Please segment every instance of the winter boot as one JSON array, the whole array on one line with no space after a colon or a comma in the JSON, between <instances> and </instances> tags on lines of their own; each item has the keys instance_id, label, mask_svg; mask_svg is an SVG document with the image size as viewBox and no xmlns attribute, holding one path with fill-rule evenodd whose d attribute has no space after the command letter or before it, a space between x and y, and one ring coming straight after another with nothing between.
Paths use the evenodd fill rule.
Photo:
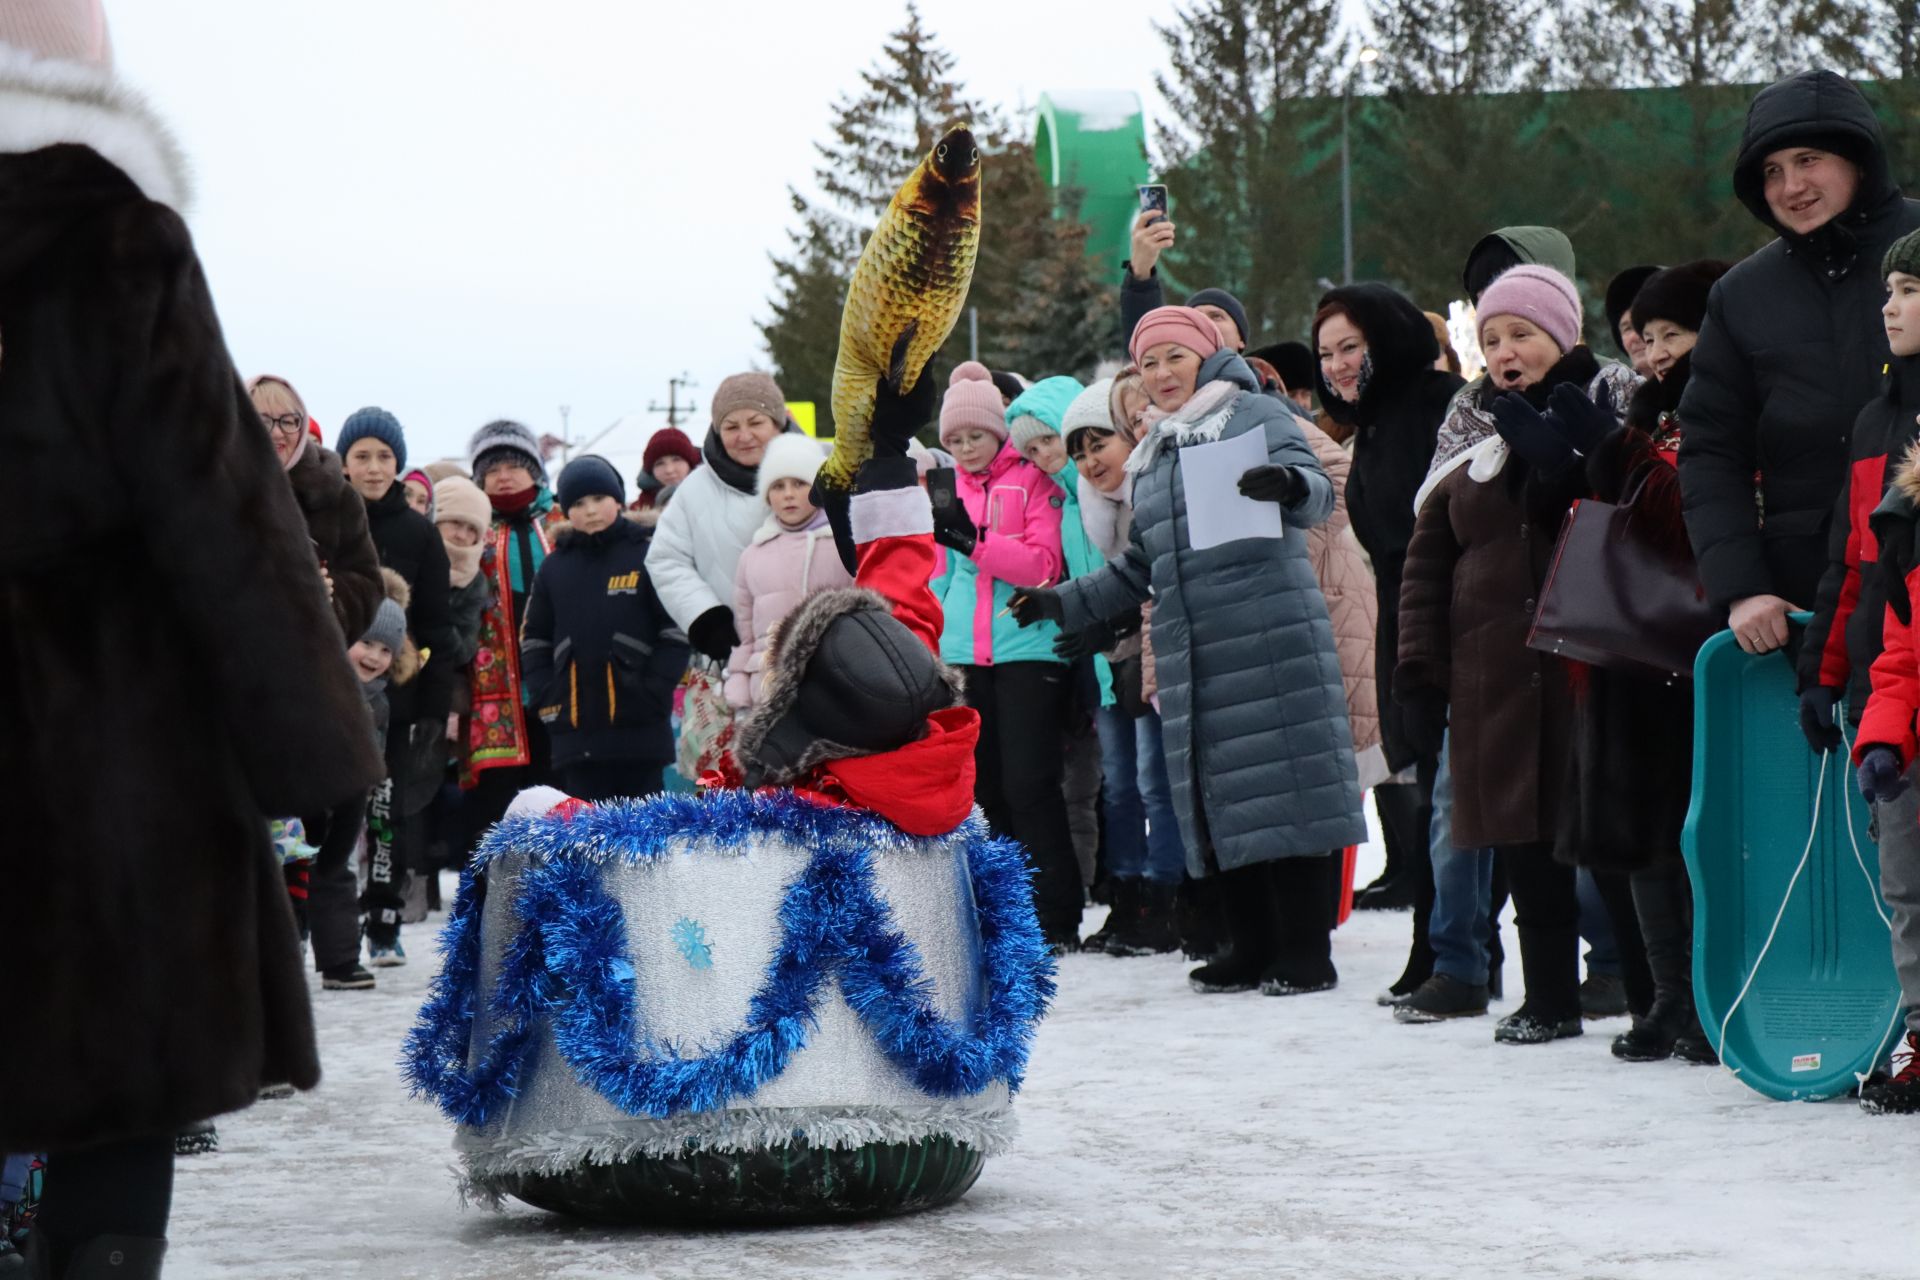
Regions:
<instances>
[{"instance_id":1,"label":"winter boot","mask_svg":"<svg viewBox=\"0 0 1920 1280\"><path fill-rule=\"evenodd\" d=\"M1384 783L1374 789L1375 806L1381 822L1386 863L1380 875L1367 885L1354 891L1355 910L1405 910L1413 905L1413 881L1404 874L1415 853L1424 856L1427 845L1427 832L1416 829L1420 807L1420 787L1411 783Z\"/></svg>"},{"instance_id":2,"label":"winter boot","mask_svg":"<svg viewBox=\"0 0 1920 1280\"><path fill-rule=\"evenodd\" d=\"M1432 975L1435 957L1429 938L1429 927L1436 895L1431 859L1423 857L1411 861L1406 877L1412 882L1413 902L1411 941L1405 969L1389 990L1397 997L1408 997ZM1430 816L1430 808L1423 807L1419 813Z\"/></svg>"},{"instance_id":3,"label":"winter boot","mask_svg":"<svg viewBox=\"0 0 1920 1280\"><path fill-rule=\"evenodd\" d=\"M1596 1020L1625 1016L1629 1011L1625 984L1619 976L1603 974L1591 974L1579 985L1579 1005L1583 1017Z\"/></svg>"},{"instance_id":4,"label":"winter boot","mask_svg":"<svg viewBox=\"0 0 1920 1280\"><path fill-rule=\"evenodd\" d=\"M1103 926L1084 940L1083 947L1090 952L1108 952L1111 941L1127 926L1134 923L1143 903L1142 887L1145 882L1139 878L1130 877L1108 881L1109 913Z\"/></svg>"},{"instance_id":5,"label":"winter boot","mask_svg":"<svg viewBox=\"0 0 1920 1280\"><path fill-rule=\"evenodd\" d=\"M1673 1056L1678 1041L1690 1032L1704 1041L1695 1010L1692 983L1691 891L1684 865L1674 862L1634 874L1631 883L1634 910L1654 988L1653 1007L1643 1016L1635 1016L1632 1028L1614 1040L1611 1053L1626 1061L1658 1061Z\"/></svg>"},{"instance_id":6,"label":"winter boot","mask_svg":"<svg viewBox=\"0 0 1920 1280\"><path fill-rule=\"evenodd\" d=\"M356 961L348 964L326 969L322 974L322 986L324 990L370 990L376 987L376 977Z\"/></svg>"},{"instance_id":7,"label":"winter boot","mask_svg":"<svg viewBox=\"0 0 1920 1280\"><path fill-rule=\"evenodd\" d=\"M1137 882L1137 910L1107 942L1107 954L1118 957L1132 957L1169 953L1180 945L1174 926L1176 886L1144 879Z\"/></svg>"},{"instance_id":8,"label":"winter boot","mask_svg":"<svg viewBox=\"0 0 1920 1280\"><path fill-rule=\"evenodd\" d=\"M1703 1030L1698 1027L1696 1014L1696 1025L1678 1036L1675 1041L1673 1051L1674 1058L1696 1065L1720 1066L1720 1059L1713 1039Z\"/></svg>"},{"instance_id":9,"label":"winter boot","mask_svg":"<svg viewBox=\"0 0 1920 1280\"><path fill-rule=\"evenodd\" d=\"M1289 996L1330 990L1338 984L1338 974L1331 958L1331 935L1337 910L1333 892L1344 861L1342 852L1325 855L1284 858L1264 864L1278 928L1274 959L1263 972L1259 989L1267 996Z\"/></svg>"},{"instance_id":10,"label":"winter boot","mask_svg":"<svg viewBox=\"0 0 1920 1280\"><path fill-rule=\"evenodd\" d=\"M397 931L390 942L375 941L370 934L368 947L369 963L376 968L387 968L404 966L407 962L407 957Z\"/></svg>"},{"instance_id":11,"label":"winter boot","mask_svg":"<svg viewBox=\"0 0 1920 1280\"><path fill-rule=\"evenodd\" d=\"M1488 1011L1490 998L1487 986L1470 984L1443 973L1436 973L1394 1010L1395 1020L1402 1023L1420 1025L1466 1017L1485 1016Z\"/></svg>"},{"instance_id":12,"label":"winter boot","mask_svg":"<svg viewBox=\"0 0 1920 1280\"><path fill-rule=\"evenodd\" d=\"M1540 1010L1523 1001L1522 1006L1497 1024L1494 1037L1496 1042L1510 1044L1537 1044L1584 1035L1583 1020L1578 1014L1560 1015Z\"/></svg>"},{"instance_id":13,"label":"winter boot","mask_svg":"<svg viewBox=\"0 0 1920 1280\"><path fill-rule=\"evenodd\" d=\"M1920 1032L1909 1032L1902 1046L1894 1051L1893 1061L1898 1066L1892 1075L1871 1080L1860 1090L1861 1109L1871 1114L1920 1114Z\"/></svg>"},{"instance_id":14,"label":"winter boot","mask_svg":"<svg viewBox=\"0 0 1920 1280\"><path fill-rule=\"evenodd\" d=\"M176 1134L174 1144L176 1156L187 1156L216 1153L219 1149L219 1141L214 1121L207 1119L188 1125Z\"/></svg>"},{"instance_id":15,"label":"winter boot","mask_svg":"<svg viewBox=\"0 0 1920 1280\"><path fill-rule=\"evenodd\" d=\"M1187 958L1195 960L1212 960L1226 946L1216 881L1218 876L1204 880L1184 879L1176 892L1175 907L1175 924L1182 952Z\"/></svg>"},{"instance_id":16,"label":"winter boot","mask_svg":"<svg viewBox=\"0 0 1920 1280\"><path fill-rule=\"evenodd\" d=\"M1227 933L1227 947L1220 957L1190 972L1189 982L1193 989L1206 995L1254 990L1275 958L1277 925L1264 863L1220 874L1220 906Z\"/></svg>"}]
</instances>

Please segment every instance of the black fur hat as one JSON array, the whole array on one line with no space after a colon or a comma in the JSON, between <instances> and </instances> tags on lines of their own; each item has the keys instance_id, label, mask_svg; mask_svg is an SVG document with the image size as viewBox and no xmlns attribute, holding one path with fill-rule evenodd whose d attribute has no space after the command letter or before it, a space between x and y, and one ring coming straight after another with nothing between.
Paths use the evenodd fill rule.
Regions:
<instances>
[{"instance_id":1,"label":"black fur hat","mask_svg":"<svg viewBox=\"0 0 1920 1280\"><path fill-rule=\"evenodd\" d=\"M964 688L960 671L944 663L893 614L885 597L865 588L844 588L812 594L774 630L762 699L739 729L735 749L749 787L790 783L826 761L895 751L924 736L928 715L959 702Z\"/></svg>"},{"instance_id":2,"label":"black fur hat","mask_svg":"<svg viewBox=\"0 0 1920 1280\"><path fill-rule=\"evenodd\" d=\"M1731 264L1718 260L1698 260L1656 271L1642 284L1632 303L1632 322L1635 330L1643 330L1654 320L1663 319L1696 333L1703 325L1712 284L1730 269Z\"/></svg>"},{"instance_id":3,"label":"black fur hat","mask_svg":"<svg viewBox=\"0 0 1920 1280\"><path fill-rule=\"evenodd\" d=\"M1623 357L1627 353L1619 332L1621 318L1630 313L1640 290L1650 278L1663 269L1653 265L1630 266L1616 274L1606 286L1604 297L1604 310L1608 323L1610 340ZM1636 330L1641 326L1635 321Z\"/></svg>"}]
</instances>

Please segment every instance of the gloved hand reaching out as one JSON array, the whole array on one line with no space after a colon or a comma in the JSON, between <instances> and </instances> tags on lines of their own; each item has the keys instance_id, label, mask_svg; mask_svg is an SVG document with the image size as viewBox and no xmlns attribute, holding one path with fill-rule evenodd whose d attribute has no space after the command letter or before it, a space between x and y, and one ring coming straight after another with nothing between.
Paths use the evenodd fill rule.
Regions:
<instances>
[{"instance_id":1,"label":"gloved hand reaching out","mask_svg":"<svg viewBox=\"0 0 1920 1280\"><path fill-rule=\"evenodd\" d=\"M1296 467L1269 464L1251 468L1242 475L1238 483L1239 492L1249 499L1274 502L1283 506L1290 506L1304 498L1308 492L1308 483Z\"/></svg>"},{"instance_id":2,"label":"gloved hand reaching out","mask_svg":"<svg viewBox=\"0 0 1920 1280\"><path fill-rule=\"evenodd\" d=\"M1899 755L1893 748L1885 746L1873 746L1863 756L1857 770L1857 781L1862 795L1871 804L1887 803L1897 798L1907 790L1908 783Z\"/></svg>"}]
</instances>

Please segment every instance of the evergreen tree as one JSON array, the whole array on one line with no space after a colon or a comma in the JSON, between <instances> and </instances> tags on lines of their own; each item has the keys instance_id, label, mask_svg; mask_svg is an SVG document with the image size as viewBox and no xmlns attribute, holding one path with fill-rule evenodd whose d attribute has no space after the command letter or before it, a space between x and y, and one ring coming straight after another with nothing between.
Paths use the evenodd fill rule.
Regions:
<instances>
[{"instance_id":1,"label":"evergreen tree","mask_svg":"<svg viewBox=\"0 0 1920 1280\"><path fill-rule=\"evenodd\" d=\"M815 403L817 429L823 437L832 435L831 388L842 308L858 247L845 224L790 190L790 197L802 228L789 232L790 256L770 255L776 278L776 297L771 301L772 319L758 324L782 391L792 400Z\"/></svg>"},{"instance_id":2,"label":"evergreen tree","mask_svg":"<svg viewBox=\"0 0 1920 1280\"><path fill-rule=\"evenodd\" d=\"M1317 295L1316 278L1339 272L1338 135L1340 104L1335 92L1340 49L1341 0L1189 0L1176 5L1172 22L1155 28L1167 50L1170 72L1156 76L1157 88L1172 110L1156 137L1179 240L1162 261L1171 296L1202 287L1224 287L1235 294L1246 309L1255 342L1303 334Z\"/></svg>"}]
</instances>

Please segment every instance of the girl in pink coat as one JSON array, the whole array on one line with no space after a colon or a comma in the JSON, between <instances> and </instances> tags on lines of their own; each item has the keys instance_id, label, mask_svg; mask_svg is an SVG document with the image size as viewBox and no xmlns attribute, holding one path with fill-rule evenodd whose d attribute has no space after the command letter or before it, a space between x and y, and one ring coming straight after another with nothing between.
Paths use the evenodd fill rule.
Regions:
<instances>
[{"instance_id":1,"label":"girl in pink coat","mask_svg":"<svg viewBox=\"0 0 1920 1280\"><path fill-rule=\"evenodd\" d=\"M819 445L806 435L788 432L769 443L758 470L758 493L770 512L737 563L733 604L736 634L742 638L730 656L724 694L737 713L743 714L760 699L763 670L772 630L812 592L853 585L839 556L825 515L810 503L811 486L824 457Z\"/></svg>"}]
</instances>

